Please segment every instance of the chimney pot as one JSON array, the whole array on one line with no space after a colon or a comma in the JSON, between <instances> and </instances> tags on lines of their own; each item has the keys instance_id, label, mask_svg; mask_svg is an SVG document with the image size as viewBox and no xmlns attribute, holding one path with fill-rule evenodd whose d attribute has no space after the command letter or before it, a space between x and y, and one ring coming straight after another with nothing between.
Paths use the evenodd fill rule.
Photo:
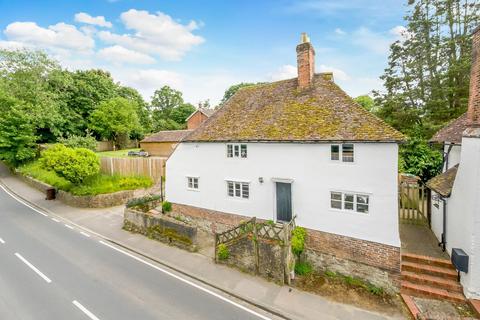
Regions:
<instances>
[{"instance_id":1,"label":"chimney pot","mask_svg":"<svg viewBox=\"0 0 480 320\"><path fill-rule=\"evenodd\" d=\"M473 33L472 40L472 60L470 81L469 100L467 115L467 123L468 127L475 128L480 128L480 26L478 26Z\"/></svg>"},{"instance_id":2,"label":"chimney pot","mask_svg":"<svg viewBox=\"0 0 480 320\"><path fill-rule=\"evenodd\" d=\"M302 32L301 37L301 43L297 45L296 49L297 55L298 84L299 88L305 88L311 85L315 70L315 52L313 47L307 34Z\"/></svg>"}]
</instances>

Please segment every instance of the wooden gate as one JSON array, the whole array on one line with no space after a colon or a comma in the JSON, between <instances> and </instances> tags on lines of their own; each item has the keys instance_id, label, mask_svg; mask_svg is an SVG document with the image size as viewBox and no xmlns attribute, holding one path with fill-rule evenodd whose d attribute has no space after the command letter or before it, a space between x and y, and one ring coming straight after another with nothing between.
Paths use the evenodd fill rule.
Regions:
<instances>
[{"instance_id":1,"label":"wooden gate","mask_svg":"<svg viewBox=\"0 0 480 320\"><path fill-rule=\"evenodd\" d=\"M428 189L421 182L415 183L405 181L400 183L399 188L399 218L401 223L421 225L428 225L428 207L429 203L428 198Z\"/></svg>"}]
</instances>

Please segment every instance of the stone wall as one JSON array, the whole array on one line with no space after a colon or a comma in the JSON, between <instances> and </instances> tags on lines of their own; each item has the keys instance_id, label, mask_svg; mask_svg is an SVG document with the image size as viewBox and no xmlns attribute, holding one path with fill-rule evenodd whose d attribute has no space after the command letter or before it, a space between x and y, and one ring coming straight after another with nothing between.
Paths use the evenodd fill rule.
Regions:
<instances>
[{"instance_id":1,"label":"stone wall","mask_svg":"<svg viewBox=\"0 0 480 320\"><path fill-rule=\"evenodd\" d=\"M345 275L349 275L363 279L390 292L398 292L399 288L401 255L400 254L400 248L354 238L313 230L307 229L308 234L306 244L305 257L316 269L333 271Z\"/></svg>"},{"instance_id":2,"label":"stone wall","mask_svg":"<svg viewBox=\"0 0 480 320\"><path fill-rule=\"evenodd\" d=\"M354 276L365 280L390 292L398 292L400 284L400 248L363 240L315 230L307 229L308 234L304 256L317 271L331 270L346 275ZM223 231L251 218L247 217L179 204L173 204L173 212L192 221L201 229L211 233ZM241 267L247 270L250 268Z\"/></svg>"},{"instance_id":3,"label":"stone wall","mask_svg":"<svg viewBox=\"0 0 480 320\"><path fill-rule=\"evenodd\" d=\"M128 190L107 194L103 194L92 196L76 196L70 193L60 190L56 194L57 199L72 207L87 208L103 208L117 206L125 204L130 199L144 196L150 194L160 192L158 185L148 189ZM52 188L52 186L30 177L18 174L18 177L29 185L38 190L45 193L47 189Z\"/></svg>"},{"instance_id":4,"label":"stone wall","mask_svg":"<svg viewBox=\"0 0 480 320\"><path fill-rule=\"evenodd\" d=\"M236 240L226 244L229 251L229 257L224 260L218 260L219 263L225 264L239 269L245 272L258 275L282 284L285 282L285 267L284 250L290 250L286 248L278 241L274 241L267 239L259 238L255 240L250 233ZM258 262L258 270L257 267L257 260Z\"/></svg>"},{"instance_id":5,"label":"stone wall","mask_svg":"<svg viewBox=\"0 0 480 320\"><path fill-rule=\"evenodd\" d=\"M143 234L150 238L191 251L196 251L198 247L197 228L182 221L179 221L161 214L157 215L154 215L137 211L131 209L125 208L124 215L124 229L133 232Z\"/></svg>"}]
</instances>

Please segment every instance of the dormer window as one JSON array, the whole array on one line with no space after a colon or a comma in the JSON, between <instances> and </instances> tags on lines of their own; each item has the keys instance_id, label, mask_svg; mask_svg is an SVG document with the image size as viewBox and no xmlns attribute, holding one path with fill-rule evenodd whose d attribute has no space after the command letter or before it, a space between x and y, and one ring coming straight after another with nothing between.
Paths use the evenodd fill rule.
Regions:
<instances>
[{"instance_id":1,"label":"dormer window","mask_svg":"<svg viewBox=\"0 0 480 320\"><path fill-rule=\"evenodd\" d=\"M245 144L227 144L227 158L247 158L247 145Z\"/></svg>"},{"instance_id":2,"label":"dormer window","mask_svg":"<svg viewBox=\"0 0 480 320\"><path fill-rule=\"evenodd\" d=\"M354 145L350 143L347 143L343 144L335 144L331 145L331 160L334 161L338 161L347 162L354 162Z\"/></svg>"}]
</instances>

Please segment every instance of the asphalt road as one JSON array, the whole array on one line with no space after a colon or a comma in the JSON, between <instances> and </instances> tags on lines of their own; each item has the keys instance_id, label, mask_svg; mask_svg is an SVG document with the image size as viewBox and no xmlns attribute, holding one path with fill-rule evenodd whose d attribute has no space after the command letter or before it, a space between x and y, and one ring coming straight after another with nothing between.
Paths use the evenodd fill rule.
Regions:
<instances>
[{"instance_id":1,"label":"asphalt road","mask_svg":"<svg viewBox=\"0 0 480 320\"><path fill-rule=\"evenodd\" d=\"M56 218L22 204L0 188L0 320L7 320L99 320L188 319L275 319L255 308L195 282L144 258L139 257L102 239L87 233Z\"/></svg>"}]
</instances>

